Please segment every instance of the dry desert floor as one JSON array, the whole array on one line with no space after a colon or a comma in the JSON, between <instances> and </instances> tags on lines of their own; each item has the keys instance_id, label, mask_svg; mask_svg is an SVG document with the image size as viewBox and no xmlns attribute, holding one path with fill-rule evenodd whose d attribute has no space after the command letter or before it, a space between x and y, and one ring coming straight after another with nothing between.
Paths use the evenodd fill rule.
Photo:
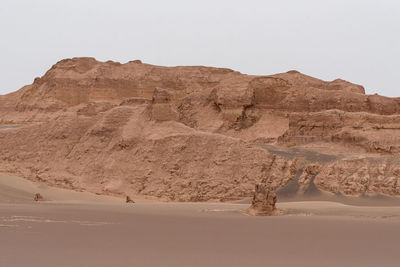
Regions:
<instances>
[{"instance_id":1,"label":"dry desert floor","mask_svg":"<svg viewBox=\"0 0 400 267\"><path fill-rule=\"evenodd\" d=\"M375 206L352 206L333 202L319 201L290 202L278 203L278 207L286 211L285 215L273 217L252 217L240 213L249 206L244 203L165 203L139 199L135 204L126 204L123 199L53 188L32 183L23 179L0 173L0 267L21 266L61 267L66 266L265 266L399 266L398 245L400 238L400 207L392 206L383 207ZM45 201L37 203L33 202L33 196L37 191L44 195Z\"/></svg>"}]
</instances>

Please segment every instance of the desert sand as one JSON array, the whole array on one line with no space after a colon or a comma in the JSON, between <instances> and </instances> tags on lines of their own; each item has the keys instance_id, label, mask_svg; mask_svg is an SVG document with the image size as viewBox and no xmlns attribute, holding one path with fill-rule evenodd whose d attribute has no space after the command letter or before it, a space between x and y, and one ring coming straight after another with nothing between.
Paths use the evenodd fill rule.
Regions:
<instances>
[{"instance_id":1,"label":"desert sand","mask_svg":"<svg viewBox=\"0 0 400 267\"><path fill-rule=\"evenodd\" d=\"M114 203L122 202L120 198L95 194L86 192L80 192L59 188L51 187L43 183L37 183L12 175L0 173L0 203L8 203L12 204L25 203L31 203L36 193L39 193L45 197L44 201L50 201L54 203Z\"/></svg>"},{"instance_id":2,"label":"desert sand","mask_svg":"<svg viewBox=\"0 0 400 267\"><path fill-rule=\"evenodd\" d=\"M14 176L4 174L0 176L0 253L0 267L19 266L125 266L398 266L398 253L397 244L400 237L400 207L385 207L351 206L333 202L321 201L291 202L277 203L278 208L285 210L285 215L269 217L254 217L241 213L250 205L234 203L165 203L154 201L138 201L134 204L125 204L123 198L103 197L89 193L66 190L34 184ZM42 202L33 202L32 196L39 189L46 200ZM2 194L10 191L14 194Z\"/></svg>"}]
</instances>

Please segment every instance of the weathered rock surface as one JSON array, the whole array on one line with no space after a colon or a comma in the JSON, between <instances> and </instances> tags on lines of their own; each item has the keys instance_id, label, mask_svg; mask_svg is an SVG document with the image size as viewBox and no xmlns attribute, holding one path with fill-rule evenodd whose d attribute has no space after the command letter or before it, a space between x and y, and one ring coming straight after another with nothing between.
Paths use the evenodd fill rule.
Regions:
<instances>
[{"instance_id":1,"label":"weathered rock surface","mask_svg":"<svg viewBox=\"0 0 400 267\"><path fill-rule=\"evenodd\" d=\"M349 146L358 147L362 148L365 152L375 152L391 154L400 154L400 115L380 115L363 112L347 112L336 110L328 110L328 111L305 113L292 113L289 117L289 130L279 138L280 144L293 145L300 145L317 142L338 143Z\"/></svg>"},{"instance_id":2,"label":"weathered rock surface","mask_svg":"<svg viewBox=\"0 0 400 267\"><path fill-rule=\"evenodd\" d=\"M255 183L265 180L271 190L282 188L295 181L304 192L312 185L320 190L349 195L380 194L399 195L398 182L400 174L397 169L400 150L400 98L391 98L375 95L365 95L363 87L341 80L326 82L302 74L296 71L267 76L252 76L226 69L206 67L161 67L134 61L123 64L112 62L99 62L91 58L75 58L60 61L43 76L14 93L0 97L0 171L16 173L26 178L52 185L104 194L150 196L165 200L188 201L227 200L251 197Z\"/></svg>"},{"instance_id":3,"label":"weathered rock surface","mask_svg":"<svg viewBox=\"0 0 400 267\"><path fill-rule=\"evenodd\" d=\"M34 201L38 202L39 201L43 201L44 200L43 196L39 193L36 193L34 197Z\"/></svg>"},{"instance_id":4,"label":"weathered rock surface","mask_svg":"<svg viewBox=\"0 0 400 267\"><path fill-rule=\"evenodd\" d=\"M255 190L251 206L246 212L247 213L251 215L258 216L262 216L275 215L279 214L279 212L276 207L275 205L277 201L277 197L275 193L270 190L269 186L265 183L259 183L255 185Z\"/></svg>"},{"instance_id":5,"label":"weathered rock surface","mask_svg":"<svg viewBox=\"0 0 400 267\"><path fill-rule=\"evenodd\" d=\"M135 201L134 201L129 197L131 196L126 196L126 203L135 203Z\"/></svg>"}]
</instances>

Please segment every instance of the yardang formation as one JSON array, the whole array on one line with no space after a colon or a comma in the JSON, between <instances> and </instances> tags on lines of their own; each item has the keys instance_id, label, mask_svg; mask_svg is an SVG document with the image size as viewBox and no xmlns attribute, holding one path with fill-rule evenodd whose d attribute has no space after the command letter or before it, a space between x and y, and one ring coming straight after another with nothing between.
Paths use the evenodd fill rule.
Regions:
<instances>
[{"instance_id":1,"label":"yardang formation","mask_svg":"<svg viewBox=\"0 0 400 267\"><path fill-rule=\"evenodd\" d=\"M11 94L0 96L0 169L4 172L15 173L28 179L56 186L105 194L157 197L162 200L186 201L233 200L252 196L255 184L263 180L272 189L286 194L385 195L400 196L400 98L390 98L377 95L366 95L362 86L342 80L327 82L307 76L296 71L266 76L247 75L228 69L205 67L159 67L135 61L124 64L113 62L99 62L92 58L76 58L59 61L41 78Z\"/></svg>"}]
</instances>

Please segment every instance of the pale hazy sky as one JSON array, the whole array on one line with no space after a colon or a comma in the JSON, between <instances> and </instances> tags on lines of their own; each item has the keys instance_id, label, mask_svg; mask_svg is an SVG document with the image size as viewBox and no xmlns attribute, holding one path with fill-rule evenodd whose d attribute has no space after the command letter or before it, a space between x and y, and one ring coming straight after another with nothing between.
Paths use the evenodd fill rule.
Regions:
<instances>
[{"instance_id":1,"label":"pale hazy sky","mask_svg":"<svg viewBox=\"0 0 400 267\"><path fill-rule=\"evenodd\" d=\"M368 93L377 93L389 96L400 96L398 81L400 69L400 0L244 0L240 1L230 0L109 0L0 0L0 94L14 91L26 84L32 83L34 78L41 75L60 59L81 56L90 56L102 61L111 60L122 62L140 58L145 63L160 65L202 65L232 68L243 73L265 75L296 69L306 74L326 80L340 78L364 85Z\"/></svg>"}]
</instances>

